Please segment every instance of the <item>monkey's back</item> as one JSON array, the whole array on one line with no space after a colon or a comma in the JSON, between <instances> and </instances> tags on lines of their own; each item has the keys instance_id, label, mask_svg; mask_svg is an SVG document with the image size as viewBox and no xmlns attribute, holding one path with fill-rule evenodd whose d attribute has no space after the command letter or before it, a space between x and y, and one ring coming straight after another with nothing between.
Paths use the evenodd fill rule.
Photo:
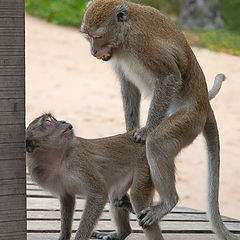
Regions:
<instances>
[{"instance_id":1,"label":"monkey's back","mask_svg":"<svg viewBox=\"0 0 240 240\"><path fill-rule=\"evenodd\" d=\"M135 131L131 131L126 133L103 138L93 139L86 139L78 138L81 144L84 148L87 154L92 157L97 167L101 171L108 172L117 171L121 174L124 175L127 171L138 168L148 168L148 165L146 157L145 149L145 145L138 143L133 142L133 135Z\"/></svg>"}]
</instances>

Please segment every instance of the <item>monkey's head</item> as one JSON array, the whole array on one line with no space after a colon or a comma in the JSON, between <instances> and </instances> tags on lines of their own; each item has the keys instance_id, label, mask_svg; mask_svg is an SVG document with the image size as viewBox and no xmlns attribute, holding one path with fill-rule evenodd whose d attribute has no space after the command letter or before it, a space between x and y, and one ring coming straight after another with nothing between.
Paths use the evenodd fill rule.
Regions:
<instances>
[{"instance_id":1,"label":"monkey's head","mask_svg":"<svg viewBox=\"0 0 240 240\"><path fill-rule=\"evenodd\" d=\"M29 153L36 152L34 151L41 150L46 151L49 149L56 149L61 148L63 149L69 141L69 140L73 138L74 134L73 133L73 128L71 124L64 121L58 121L49 113L41 116L35 119L35 120L30 123L26 131L26 151Z\"/></svg>"},{"instance_id":2,"label":"monkey's head","mask_svg":"<svg viewBox=\"0 0 240 240\"><path fill-rule=\"evenodd\" d=\"M81 27L81 32L85 34L91 45L91 52L93 56L104 61L110 60L116 50L121 47L124 41L126 35L129 28L129 7L127 1L117 0L96 0L94 1L90 1L85 12Z\"/></svg>"}]
</instances>

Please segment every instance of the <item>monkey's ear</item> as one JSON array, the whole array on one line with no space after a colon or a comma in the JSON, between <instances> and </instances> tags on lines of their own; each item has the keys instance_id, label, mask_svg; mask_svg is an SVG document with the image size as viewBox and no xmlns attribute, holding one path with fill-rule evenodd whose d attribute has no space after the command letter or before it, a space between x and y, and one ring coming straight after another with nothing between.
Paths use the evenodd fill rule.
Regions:
<instances>
[{"instance_id":1,"label":"monkey's ear","mask_svg":"<svg viewBox=\"0 0 240 240\"><path fill-rule=\"evenodd\" d=\"M34 142L33 140L26 139L26 150L27 152L32 153L34 150L35 149Z\"/></svg>"},{"instance_id":2,"label":"monkey's ear","mask_svg":"<svg viewBox=\"0 0 240 240\"><path fill-rule=\"evenodd\" d=\"M126 22L128 19L129 10L128 6L121 5L117 6L117 7L115 11L116 15L116 20L119 22Z\"/></svg>"}]
</instances>

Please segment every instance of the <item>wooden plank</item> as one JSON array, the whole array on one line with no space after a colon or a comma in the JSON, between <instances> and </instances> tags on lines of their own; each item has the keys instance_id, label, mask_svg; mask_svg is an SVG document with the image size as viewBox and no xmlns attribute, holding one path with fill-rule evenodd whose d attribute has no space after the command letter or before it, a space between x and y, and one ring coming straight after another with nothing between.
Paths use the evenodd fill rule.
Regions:
<instances>
[{"instance_id":1,"label":"wooden plank","mask_svg":"<svg viewBox=\"0 0 240 240\"><path fill-rule=\"evenodd\" d=\"M0 18L8 18L13 16L17 18L21 18L24 17L24 13L22 11L21 13L17 10L19 9L12 9L14 10L10 9L11 10L4 8L0 8Z\"/></svg>"},{"instance_id":2,"label":"wooden plank","mask_svg":"<svg viewBox=\"0 0 240 240\"><path fill-rule=\"evenodd\" d=\"M163 234L164 239L167 240L218 240L215 234ZM28 240L57 240L59 236L59 234L57 233L28 233ZM146 239L144 235L145 234L133 233L126 238L126 240L146 240ZM74 233L73 236L74 238Z\"/></svg>"},{"instance_id":3,"label":"wooden plank","mask_svg":"<svg viewBox=\"0 0 240 240\"><path fill-rule=\"evenodd\" d=\"M18 17L13 16L9 17L1 17L0 20L0 27L3 28L20 28L24 29L24 24L25 26L24 18L22 17ZM24 44L23 45L24 47Z\"/></svg>"},{"instance_id":4,"label":"wooden plank","mask_svg":"<svg viewBox=\"0 0 240 240\"><path fill-rule=\"evenodd\" d=\"M25 144L24 142L20 142L18 143L4 143L0 144L0 150L1 154L0 157L0 161L3 160L18 160L23 161L24 153L25 153L24 150ZM10 163L9 161L10 167L12 167L11 161ZM5 162L6 168L8 162ZM5 163L3 162L1 162L1 165ZM0 171L1 173L1 168ZM23 174L25 174L24 172ZM1 179L1 175L0 177ZM25 162L25 159L24 160Z\"/></svg>"},{"instance_id":5,"label":"wooden plank","mask_svg":"<svg viewBox=\"0 0 240 240\"><path fill-rule=\"evenodd\" d=\"M21 14L24 9L24 5L22 1L16 0L2 0L4 1L0 1L0 8L11 9L18 9Z\"/></svg>"},{"instance_id":6,"label":"wooden plank","mask_svg":"<svg viewBox=\"0 0 240 240\"><path fill-rule=\"evenodd\" d=\"M22 220L22 216L26 216L26 214L25 207L21 209L13 209L1 210L0 213L0 222L6 222L6 218L9 221L18 221ZM1 238L1 234L0 236Z\"/></svg>"},{"instance_id":7,"label":"wooden plank","mask_svg":"<svg viewBox=\"0 0 240 240\"><path fill-rule=\"evenodd\" d=\"M24 87L23 89L22 87L16 88L11 88L7 87L9 88L0 88L0 94L2 99L6 98L5 99L11 98L12 99L16 98L18 99L22 97L25 93Z\"/></svg>"},{"instance_id":8,"label":"wooden plank","mask_svg":"<svg viewBox=\"0 0 240 240\"><path fill-rule=\"evenodd\" d=\"M24 112L22 112L22 114L18 112L1 112L0 125L13 124L21 124L24 120L25 119Z\"/></svg>"},{"instance_id":9,"label":"wooden plank","mask_svg":"<svg viewBox=\"0 0 240 240\"><path fill-rule=\"evenodd\" d=\"M25 183L26 185L25 175L26 169L24 148L25 132L25 43L25 21L24 17L25 9L25 4L24 0L0 0L0 89L0 112L1 116L0 121L0 197L0 239L9 240L26 240L26 196Z\"/></svg>"},{"instance_id":10,"label":"wooden plank","mask_svg":"<svg viewBox=\"0 0 240 240\"><path fill-rule=\"evenodd\" d=\"M219 240L215 234L169 234L165 233L167 234L163 234L164 239L167 240ZM131 234L130 236L125 239L127 240L146 240L144 234L140 234L136 233L135 234ZM30 238L29 240L34 240ZM38 238L35 239L38 240ZM239 234L238 236L240 236ZM53 239L55 239L54 237Z\"/></svg>"},{"instance_id":11,"label":"wooden plank","mask_svg":"<svg viewBox=\"0 0 240 240\"><path fill-rule=\"evenodd\" d=\"M23 122L22 124L10 125L0 125L0 144L13 143L20 143L24 141L23 137L25 134L25 126ZM1 95L1 91L0 93Z\"/></svg>"},{"instance_id":12,"label":"wooden plank","mask_svg":"<svg viewBox=\"0 0 240 240\"><path fill-rule=\"evenodd\" d=\"M14 179L2 179L1 182L0 189L1 195L8 195L25 194L26 190L25 189L25 178L18 178Z\"/></svg>"},{"instance_id":13,"label":"wooden plank","mask_svg":"<svg viewBox=\"0 0 240 240\"><path fill-rule=\"evenodd\" d=\"M24 80L24 76L5 76L0 78L1 79L0 84L0 88L15 88L24 87L25 83ZM0 55L4 55L1 52L0 50Z\"/></svg>"},{"instance_id":14,"label":"wooden plank","mask_svg":"<svg viewBox=\"0 0 240 240\"><path fill-rule=\"evenodd\" d=\"M24 48L23 50L22 46L13 46L9 47L5 46L0 46L0 55L3 56L23 56L24 54ZM0 32L4 31L2 30L4 29L0 28ZM13 31L16 29L12 29L9 31ZM21 81L19 82L23 82L23 83L25 82Z\"/></svg>"},{"instance_id":15,"label":"wooden plank","mask_svg":"<svg viewBox=\"0 0 240 240\"><path fill-rule=\"evenodd\" d=\"M8 210L14 210L25 209L26 201L25 193L21 195L5 195L1 196L0 194L0 215L2 211L3 212L4 212ZM26 213L24 216L25 219L26 215ZM7 219L6 220L7 222Z\"/></svg>"},{"instance_id":16,"label":"wooden plank","mask_svg":"<svg viewBox=\"0 0 240 240\"><path fill-rule=\"evenodd\" d=\"M1 233L0 238L0 240L23 240L21 239L25 240L26 238L26 233L24 232L25 233L21 232L16 232L12 233L6 233L8 234Z\"/></svg>"},{"instance_id":17,"label":"wooden plank","mask_svg":"<svg viewBox=\"0 0 240 240\"><path fill-rule=\"evenodd\" d=\"M19 221L12 221L0 222L0 232L2 237L2 234L13 233L13 232L18 233L16 232L20 233L25 227L26 222L23 220ZM7 229L6 227L7 224Z\"/></svg>"},{"instance_id":18,"label":"wooden plank","mask_svg":"<svg viewBox=\"0 0 240 240\"><path fill-rule=\"evenodd\" d=\"M24 35L13 33L15 34L11 34L9 33L5 35L0 35L0 46L20 46L24 47L25 42L24 37ZM0 27L2 27L1 25L0 23ZM23 27L22 23L21 26ZM18 19L20 18L15 18ZM0 22L1 24L1 20ZM19 23L18 24L19 26Z\"/></svg>"},{"instance_id":19,"label":"wooden plank","mask_svg":"<svg viewBox=\"0 0 240 240\"><path fill-rule=\"evenodd\" d=\"M162 221L160 225L163 232L174 233L208 233L212 232L212 228L209 222L194 222L174 221L170 221L166 222ZM29 220L27 223L28 232L58 232L60 228L60 221L35 221ZM110 221L99 221L96 226L97 231L98 230L105 231L111 231L115 229L114 224ZM231 223L228 222L223 224L231 231L238 233L240 233L240 224L231 222ZM130 221L131 225L134 232L142 232L142 228L139 226L137 221ZM78 227L79 223L79 221L74 221L72 227L73 231L76 231Z\"/></svg>"},{"instance_id":20,"label":"wooden plank","mask_svg":"<svg viewBox=\"0 0 240 240\"><path fill-rule=\"evenodd\" d=\"M207 214L195 214L189 213L191 214L184 213L186 214L172 213L167 214L162 220L163 221L182 221L203 222L207 222L209 221L207 216L205 215ZM49 220L60 220L60 211L29 211L28 210L27 215L28 220L44 220L42 221ZM109 222L111 218L111 214L107 211L103 212L100 218L100 220L109 220ZM225 222L235 222L240 223L240 220L230 218L222 216L222 220ZM81 217L83 212L79 211L74 213L74 220L79 221ZM133 221L137 221L136 216L137 215L131 214L130 215L130 220Z\"/></svg>"},{"instance_id":21,"label":"wooden plank","mask_svg":"<svg viewBox=\"0 0 240 240\"><path fill-rule=\"evenodd\" d=\"M24 76L25 72L25 68L22 66L7 66L9 67L4 66L0 66L0 77L3 76Z\"/></svg>"},{"instance_id":22,"label":"wooden plank","mask_svg":"<svg viewBox=\"0 0 240 240\"><path fill-rule=\"evenodd\" d=\"M23 55L19 56L6 56L0 55L0 65L3 66L16 66L20 64L23 65L25 61L25 59ZM0 40L1 42L1 37ZM19 83L19 80L18 81Z\"/></svg>"},{"instance_id":23,"label":"wooden plank","mask_svg":"<svg viewBox=\"0 0 240 240\"><path fill-rule=\"evenodd\" d=\"M28 197L27 202L27 209L30 210L34 209L35 210L59 210L59 200L56 198L38 198ZM204 214L204 212L199 210L184 208L186 207L177 207L173 209L172 212L179 213L200 213ZM77 201L75 210L82 211L85 205L85 200L83 199L79 199ZM107 204L104 209L107 210L109 210L109 205Z\"/></svg>"},{"instance_id":24,"label":"wooden plank","mask_svg":"<svg viewBox=\"0 0 240 240\"><path fill-rule=\"evenodd\" d=\"M2 114L4 112L21 112L20 114L22 115L25 110L25 102L24 97L22 97L18 99L1 99L0 97L0 113ZM0 82L2 82L2 79L0 75ZM22 79L23 76L20 76L19 79ZM15 79L15 76L14 77Z\"/></svg>"}]
</instances>

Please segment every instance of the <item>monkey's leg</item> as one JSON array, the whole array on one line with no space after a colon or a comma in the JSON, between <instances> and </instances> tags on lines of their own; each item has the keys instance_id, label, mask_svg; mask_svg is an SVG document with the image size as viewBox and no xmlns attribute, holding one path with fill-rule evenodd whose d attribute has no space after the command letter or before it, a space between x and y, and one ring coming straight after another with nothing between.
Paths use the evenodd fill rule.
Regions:
<instances>
[{"instance_id":1,"label":"monkey's leg","mask_svg":"<svg viewBox=\"0 0 240 240\"><path fill-rule=\"evenodd\" d=\"M64 194L66 195L62 197L60 197L61 215L61 230L59 240L69 240L71 236L72 226L73 217L75 202L75 196L72 196L68 194Z\"/></svg>"},{"instance_id":2,"label":"monkey's leg","mask_svg":"<svg viewBox=\"0 0 240 240\"><path fill-rule=\"evenodd\" d=\"M152 178L155 188L160 195L160 202L153 206L151 206L145 209L138 214L139 223L144 228L148 227L159 220L165 215L171 211L178 201L178 197L175 186L175 168L174 159L181 149L193 142L193 141L202 130L206 121L206 113L203 107L202 113L198 109L194 110L182 109L175 113L169 118L165 120L148 136L146 144L146 152Z\"/></svg>"},{"instance_id":3,"label":"monkey's leg","mask_svg":"<svg viewBox=\"0 0 240 240\"><path fill-rule=\"evenodd\" d=\"M145 208L151 205L154 191L151 179L150 178L146 178L146 175L141 173L137 174L139 176L136 176L137 182L134 182L131 188L130 198L135 212L138 213ZM146 240L163 240L163 237L160 229L158 223L154 223L153 225L148 228L144 229L143 230L146 236ZM141 171L144 172L144 171L145 170ZM149 175L150 177L150 172ZM143 176L142 178L140 177Z\"/></svg>"},{"instance_id":4,"label":"monkey's leg","mask_svg":"<svg viewBox=\"0 0 240 240\"><path fill-rule=\"evenodd\" d=\"M113 221L114 222L117 229L115 232L110 232L112 233L94 231L92 235L92 237L94 237L105 240L122 240L126 238L131 232L132 231L131 228L129 221L129 211L123 208L115 206L114 202L116 201L112 200L114 199L110 200L110 210Z\"/></svg>"},{"instance_id":5,"label":"monkey's leg","mask_svg":"<svg viewBox=\"0 0 240 240\"><path fill-rule=\"evenodd\" d=\"M108 198L107 193L104 193L104 190L102 190L102 193L97 194L93 192L93 193L88 196L83 214L81 218L80 224L75 237L75 240L88 240L90 237L93 231L93 229L97 221L101 214L106 203Z\"/></svg>"}]
</instances>

